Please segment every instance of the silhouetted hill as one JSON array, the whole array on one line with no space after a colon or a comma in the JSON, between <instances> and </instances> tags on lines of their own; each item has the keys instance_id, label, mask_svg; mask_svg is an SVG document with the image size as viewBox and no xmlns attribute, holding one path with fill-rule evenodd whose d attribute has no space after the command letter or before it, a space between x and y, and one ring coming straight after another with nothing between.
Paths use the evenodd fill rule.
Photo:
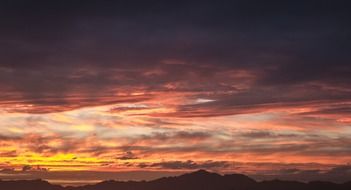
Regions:
<instances>
[{"instance_id":1,"label":"silhouetted hill","mask_svg":"<svg viewBox=\"0 0 351 190\"><path fill-rule=\"evenodd\" d=\"M53 185L43 180L31 180L27 181L23 180L17 181L0 181L0 189L3 190L351 190L351 182L341 184L337 184L329 182L324 182L318 181L307 183L292 181L284 181L278 180L258 182L244 175L238 174L221 175L203 170L200 170L195 172L173 177L166 177L147 182L143 181L138 182L134 181L123 182L110 180L95 184L96 185L88 185L77 187L62 187L57 185Z\"/></svg>"}]
</instances>

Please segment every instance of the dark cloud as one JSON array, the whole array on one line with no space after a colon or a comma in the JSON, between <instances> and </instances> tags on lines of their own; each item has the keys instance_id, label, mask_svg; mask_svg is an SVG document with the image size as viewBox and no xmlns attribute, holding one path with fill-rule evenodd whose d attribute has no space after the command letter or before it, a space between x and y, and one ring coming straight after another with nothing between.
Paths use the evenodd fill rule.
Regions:
<instances>
[{"instance_id":1,"label":"dark cloud","mask_svg":"<svg viewBox=\"0 0 351 190\"><path fill-rule=\"evenodd\" d=\"M234 93L220 94L214 94L208 98L216 100L215 101L199 104L191 104L178 106L176 111L172 113L157 113L153 115L158 116L189 117L201 117L216 116L229 115L253 113L271 109L293 108L300 107L310 107L318 109L323 109L322 107L317 107L323 104L327 106L324 109L329 109L328 105L333 106L342 104L348 108L348 103L351 99L349 95L349 91L347 88L343 88L336 90L321 87L311 84L302 85L266 87L262 86L254 86L247 90L243 90Z\"/></svg>"},{"instance_id":2,"label":"dark cloud","mask_svg":"<svg viewBox=\"0 0 351 190\"><path fill-rule=\"evenodd\" d=\"M212 160L201 162L195 162L191 160L187 160L189 161L173 161L154 163L149 164L143 163L142 164L138 166L142 168L148 167L151 168L174 169L185 169L189 170L202 169L224 169L232 165L228 162L224 161L210 161Z\"/></svg>"},{"instance_id":3,"label":"dark cloud","mask_svg":"<svg viewBox=\"0 0 351 190\"><path fill-rule=\"evenodd\" d=\"M295 85L305 84L297 90L312 88L306 83L315 83L345 89L349 89L350 79L349 33L351 29L348 23L350 16L345 1L331 2L307 1L234 1L204 1L200 3L195 1L154 1L146 3L139 2L85 1L56 1L48 3L44 1L31 2L25 1L3 1L1 8L1 19L4 23L1 31L0 78L1 95L0 104L5 105L23 104L32 106L12 111L41 113L63 111L80 107L128 101L139 101L133 99L125 100L125 97L115 96L116 92L139 89L150 91L165 91L164 85L179 84L174 91L208 91L201 95L223 91L227 93L237 91L236 80L222 72L243 70L252 73L254 77L240 81L240 83L253 82L246 86L252 90L221 99L214 103L214 107L225 104L229 107L238 106L227 103L238 102L245 96L249 97L249 105L298 101L307 97L314 98L313 93L319 93L320 89L307 91L304 97L298 96L294 97L270 96L282 92L296 91ZM324 92L316 99L350 99L349 92ZM216 109L210 113L193 115L215 115ZM186 109L196 109L192 107L180 108L187 115ZM236 114L234 110L227 114ZM261 100L262 95L267 99ZM214 79L218 75L223 77Z\"/></svg>"},{"instance_id":4,"label":"dark cloud","mask_svg":"<svg viewBox=\"0 0 351 190\"><path fill-rule=\"evenodd\" d=\"M323 107L315 111L303 113L305 115L350 115L351 113L351 105L347 104L340 104L342 105L338 105L324 108Z\"/></svg>"},{"instance_id":5,"label":"dark cloud","mask_svg":"<svg viewBox=\"0 0 351 190\"><path fill-rule=\"evenodd\" d=\"M0 135L0 141L15 141L21 139L21 137L15 136L8 136Z\"/></svg>"},{"instance_id":6,"label":"dark cloud","mask_svg":"<svg viewBox=\"0 0 351 190\"><path fill-rule=\"evenodd\" d=\"M14 171L16 169L12 168L4 168L0 170L1 173L10 173Z\"/></svg>"},{"instance_id":7,"label":"dark cloud","mask_svg":"<svg viewBox=\"0 0 351 190\"><path fill-rule=\"evenodd\" d=\"M32 169L32 166L26 165L22 167L22 171L28 171Z\"/></svg>"},{"instance_id":8,"label":"dark cloud","mask_svg":"<svg viewBox=\"0 0 351 190\"><path fill-rule=\"evenodd\" d=\"M35 171L40 171L44 172L48 171L48 169L43 167L38 166L40 165L34 166L28 165L24 165L22 168L22 172Z\"/></svg>"},{"instance_id":9,"label":"dark cloud","mask_svg":"<svg viewBox=\"0 0 351 190\"><path fill-rule=\"evenodd\" d=\"M1 152L0 153L0 157L16 157L17 155L17 153L14 149L13 151Z\"/></svg>"},{"instance_id":10,"label":"dark cloud","mask_svg":"<svg viewBox=\"0 0 351 190\"><path fill-rule=\"evenodd\" d=\"M177 131L175 132L164 132L162 133L156 132L151 135L144 135L140 137L142 138L138 138L139 140L143 139L144 140L158 140L162 141L167 140L187 140L206 139L211 137L212 135L209 133L196 131L192 132L182 131Z\"/></svg>"},{"instance_id":11,"label":"dark cloud","mask_svg":"<svg viewBox=\"0 0 351 190\"><path fill-rule=\"evenodd\" d=\"M275 139L279 138L283 139L298 138L303 138L304 136L305 135L300 135L291 133L287 134L280 133L269 131L262 131L256 130L258 131L253 131L241 133L235 136L242 137L252 139Z\"/></svg>"},{"instance_id":12,"label":"dark cloud","mask_svg":"<svg viewBox=\"0 0 351 190\"><path fill-rule=\"evenodd\" d=\"M126 152L122 155L118 157L117 158L117 159L122 160L128 160L135 159L139 159L137 156L130 151L128 151Z\"/></svg>"}]
</instances>

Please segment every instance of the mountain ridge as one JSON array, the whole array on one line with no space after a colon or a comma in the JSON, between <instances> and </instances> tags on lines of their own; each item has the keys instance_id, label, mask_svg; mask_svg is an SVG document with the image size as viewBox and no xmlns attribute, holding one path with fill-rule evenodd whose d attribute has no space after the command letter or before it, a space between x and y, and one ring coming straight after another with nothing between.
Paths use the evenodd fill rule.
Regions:
<instances>
[{"instance_id":1,"label":"mountain ridge","mask_svg":"<svg viewBox=\"0 0 351 190\"><path fill-rule=\"evenodd\" d=\"M121 181L109 180L100 182L96 184L79 186L75 187L69 186L65 187L58 185L51 184L44 180L39 179L33 180L24 180L4 181L0 180L0 189L9 190L26 190L30 189L41 190L282 190L280 189L289 190L347 190L351 189L351 181L342 184L338 184L330 182L318 181L314 181L306 183L303 182L278 180L264 181L259 182L243 174L228 174L222 175L204 170L200 170L193 172L184 174L179 176L165 177L149 181Z\"/></svg>"}]
</instances>

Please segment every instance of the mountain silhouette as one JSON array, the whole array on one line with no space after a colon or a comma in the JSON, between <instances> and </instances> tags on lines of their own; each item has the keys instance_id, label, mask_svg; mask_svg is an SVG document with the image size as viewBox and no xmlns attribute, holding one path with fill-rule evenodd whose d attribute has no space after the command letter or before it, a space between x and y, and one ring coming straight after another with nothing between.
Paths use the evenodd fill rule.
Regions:
<instances>
[{"instance_id":1,"label":"mountain silhouette","mask_svg":"<svg viewBox=\"0 0 351 190\"><path fill-rule=\"evenodd\" d=\"M76 187L64 187L57 185L52 185L46 181L40 180L0 181L0 189L3 190L351 190L351 181L343 184L339 184L328 182L317 181L305 183L294 181L287 181L277 180L257 182L249 177L241 174L235 174L221 175L203 170L200 170L192 173L189 173L174 177L165 177L150 181L128 181L126 182L110 180L101 182L93 185L87 185Z\"/></svg>"}]
</instances>

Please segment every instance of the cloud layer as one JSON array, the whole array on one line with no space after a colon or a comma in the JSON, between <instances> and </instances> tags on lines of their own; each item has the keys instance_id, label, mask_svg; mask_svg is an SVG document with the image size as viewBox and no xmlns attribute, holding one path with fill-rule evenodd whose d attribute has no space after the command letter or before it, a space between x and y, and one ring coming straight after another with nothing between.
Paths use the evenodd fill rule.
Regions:
<instances>
[{"instance_id":1,"label":"cloud layer","mask_svg":"<svg viewBox=\"0 0 351 190\"><path fill-rule=\"evenodd\" d=\"M332 2L306 1L251 1L220 2L210 1L145 2L79 1L71 2L61 1L53 2L39 1L35 4L22 1L1 2L0 16L3 21L0 40L0 167L6 169L37 168L38 165L51 171L82 170L102 171L131 170L183 171L202 168L225 171L234 171L238 169L233 163L247 164L244 170L254 173L257 166L246 163L266 164L265 173L276 164L282 164L287 171L298 172L319 170L344 165L351 161L351 93L350 38L351 28L349 24L350 14L345 1ZM299 164L299 168L288 168L293 163ZM319 165L311 169L309 163Z\"/></svg>"}]
</instances>

